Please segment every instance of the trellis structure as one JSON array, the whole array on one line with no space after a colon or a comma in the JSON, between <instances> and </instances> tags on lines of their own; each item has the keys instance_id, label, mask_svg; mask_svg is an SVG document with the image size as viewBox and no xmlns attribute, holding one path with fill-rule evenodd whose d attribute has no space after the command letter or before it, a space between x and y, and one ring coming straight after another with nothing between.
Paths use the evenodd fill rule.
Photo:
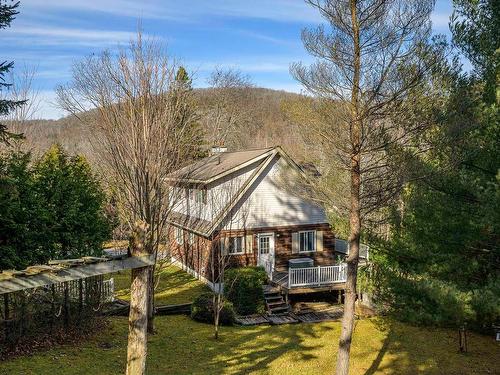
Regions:
<instances>
[{"instance_id":1,"label":"trellis structure","mask_svg":"<svg viewBox=\"0 0 500 375\"><path fill-rule=\"evenodd\" d=\"M0 308L0 344L4 342L3 348L15 346L21 339L25 341L30 337L50 333L59 327L66 329L72 325L77 329L83 329L86 324L90 322L102 305L113 298L111 287L112 281L103 279L105 275L124 270L148 266L154 264L154 257L147 255L140 257L129 257L124 255L117 257L85 257L78 259L50 261L48 265L40 265L32 266L20 271L8 270L0 272L0 295L1 299Z\"/></svg>"}]
</instances>

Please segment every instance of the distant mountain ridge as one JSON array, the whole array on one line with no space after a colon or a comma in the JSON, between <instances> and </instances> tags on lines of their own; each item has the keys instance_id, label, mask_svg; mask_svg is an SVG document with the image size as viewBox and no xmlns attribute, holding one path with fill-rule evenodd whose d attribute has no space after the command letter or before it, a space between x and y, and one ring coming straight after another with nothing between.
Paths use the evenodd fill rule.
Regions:
<instances>
[{"instance_id":1,"label":"distant mountain ridge","mask_svg":"<svg viewBox=\"0 0 500 375\"><path fill-rule=\"evenodd\" d=\"M288 136L290 132L287 128L292 126L282 111L282 101L298 98L299 94L278 90L256 87L252 88L246 88L247 94L242 102L236 104L249 116L245 129L241 129L242 134L234 139L228 146L234 148L266 147L277 144L286 145ZM67 116L56 120L31 120L20 126L16 126L15 130L24 133L26 137L25 145L36 153L42 152L55 143L59 143L71 153L85 154L89 159L93 159L91 143L91 135L87 128L77 119L71 116ZM195 89L195 97L203 119L203 114L210 106L211 88Z\"/></svg>"}]
</instances>

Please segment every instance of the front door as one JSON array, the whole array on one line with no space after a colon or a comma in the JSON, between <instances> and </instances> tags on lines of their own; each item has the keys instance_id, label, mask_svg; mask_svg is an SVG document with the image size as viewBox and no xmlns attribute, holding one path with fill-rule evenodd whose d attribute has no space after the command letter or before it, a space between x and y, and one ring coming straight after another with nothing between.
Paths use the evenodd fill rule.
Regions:
<instances>
[{"instance_id":1,"label":"front door","mask_svg":"<svg viewBox=\"0 0 500 375\"><path fill-rule=\"evenodd\" d=\"M267 273L270 274L274 271L275 255L274 233L268 233L264 234L258 234L258 264L263 267L264 267Z\"/></svg>"}]
</instances>

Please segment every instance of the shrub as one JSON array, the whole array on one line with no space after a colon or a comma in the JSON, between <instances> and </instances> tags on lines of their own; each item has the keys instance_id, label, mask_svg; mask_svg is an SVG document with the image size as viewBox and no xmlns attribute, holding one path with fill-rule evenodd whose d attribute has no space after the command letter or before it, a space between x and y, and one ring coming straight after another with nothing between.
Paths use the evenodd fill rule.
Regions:
<instances>
[{"instance_id":1,"label":"shrub","mask_svg":"<svg viewBox=\"0 0 500 375\"><path fill-rule=\"evenodd\" d=\"M245 315L264 312L265 310L262 286L263 286L267 279L267 275L265 271L262 267L246 267L242 268L236 268L227 270L225 274L225 280L224 284L225 288L225 293L228 300L232 302L238 314Z\"/></svg>"},{"instance_id":2,"label":"shrub","mask_svg":"<svg viewBox=\"0 0 500 375\"><path fill-rule=\"evenodd\" d=\"M191 318L197 321L214 324L214 318L213 293L207 292L198 296L193 302L191 309ZM225 301L219 317L219 323L222 325L232 325L234 321L235 315L233 304L229 301Z\"/></svg>"},{"instance_id":3,"label":"shrub","mask_svg":"<svg viewBox=\"0 0 500 375\"><path fill-rule=\"evenodd\" d=\"M472 295L471 304L472 309L475 315L475 320L473 323L478 330L486 332L489 332L492 326L498 324L500 321L500 279L492 280L483 288L474 290Z\"/></svg>"},{"instance_id":4,"label":"shrub","mask_svg":"<svg viewBox=\"0 0 500 375\"><path fill-rule=\"evenodd\" d=\"M473 313L470 304L471 297L470 293L459 291L454 284L433 279L421 280L415 280L400 278L397 282L393 281L392 289L393 299L391 306L392 313L399 319L417 325L459 326L466 322L472 321Z\"/></svg>"}]
</instances>

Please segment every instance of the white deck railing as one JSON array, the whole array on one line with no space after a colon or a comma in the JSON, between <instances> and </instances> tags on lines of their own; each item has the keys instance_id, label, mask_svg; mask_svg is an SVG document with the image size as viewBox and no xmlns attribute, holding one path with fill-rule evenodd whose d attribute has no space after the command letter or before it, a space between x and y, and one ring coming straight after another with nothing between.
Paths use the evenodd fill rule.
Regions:
<instances>
[{"instance_id":1,"label":"white deck railing","mask_svg":"<svg viewBox=\"0 0 500 375\"><path fill-rule=\"evenodd\" d=\"M289 268L288 281L289 287L316 286L328 284L346 282L347 266L345 263L340 265L332 266L323 266L300 268Z\"/></svg>"},{"instance_id":2,"label":"white deck railing","mask_svg":"<svg viewBox=\"0 0 500 375\"><path fill-rule=\"evenodd\" d=\"M103 283L102 294L102 298L103 302L113 302L114 300L114 278L110 278L109 280L105 280Z\"/></svg>"}]
</instances>

